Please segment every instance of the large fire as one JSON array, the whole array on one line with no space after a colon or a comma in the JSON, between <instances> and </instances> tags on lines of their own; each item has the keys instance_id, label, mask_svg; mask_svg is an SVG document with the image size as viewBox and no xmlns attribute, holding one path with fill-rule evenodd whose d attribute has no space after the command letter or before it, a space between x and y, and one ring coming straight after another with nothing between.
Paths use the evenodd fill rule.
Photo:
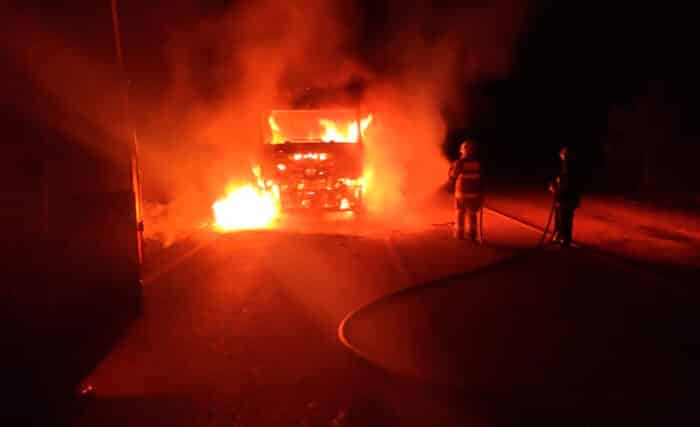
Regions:
<instances>
[{"instance_id":1,"label":"large fire","mask_svg":"<svg viewBox=\"0 0 700 427\"><path fill-rule=\"evenodd\" d=\"M254 167L253 172L257 178L257 187L251 184L241 185L229 185L225 196L215 202L212 206L214 214L214 228L221 231L231 231L235 230L267 228L273 225L280 215L279 196L278 191L265 191L260 174L260 167Z\"/></svg>"},{"instance_id":2,"label":"large fire","mask_svg":"<svg viewBox=\"0 0 700 427\"><path fill-rule=\"evenodd\" d=\"M259 166L254 166L253 171L257 182L253 184L231 185L227 187L225 196L217 200L212 206L214 217L214 228L220 231L267 228L272 227L281 215L279 187L270 182L266 184L263 180ZM310 134L309 138L326 142L336 142L357 143L373 120L372 114L359 121L359 127L357 120L333 120L321 118L316 121L323 131L315 136ZM287 140L274 116L270 115L268 119L268 123L272 132L272 143L283 143ZM350 205L347 199L342 199L339 207L342 211L350 209ZM320 160L324 160L325 153L309 154L309 156L317 155ZM282 164L277 166L281 170L286 165ZM296 154L300 158L302 154Z\"/></svg>"},{"instance_id":3,"label":"large fire","mask_svg":"<svg viewBox=\"0 0 700 427\"><path fill-rule=\"evenodd\" d=\"M226 196L216 201L212 207L214 212L215 228L221 231L231 231L235 230L265 228L273 225L279 214L278 202L273 194L259 190L252 185L248 184L240 187L228 188Z\"/></svg>"}]
</instances>

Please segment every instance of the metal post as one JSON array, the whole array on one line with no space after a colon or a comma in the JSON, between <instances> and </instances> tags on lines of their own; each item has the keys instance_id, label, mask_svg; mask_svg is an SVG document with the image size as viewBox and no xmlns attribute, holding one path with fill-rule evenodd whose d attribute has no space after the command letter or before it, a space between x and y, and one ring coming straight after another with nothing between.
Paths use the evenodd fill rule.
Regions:
<instances>
[{"instance_id":1,"label":"metal post","mask_svg":"<svg viewBox=\"0 0 700 427\"><path fill-rule=\"evenodd\" d=\"M142 262L143 258L141 241L144 227L143 221L142 206L143 202L142 195L141 172L138 161L139 155L138 139L133 124L130 112L129 88L130 84L125 70L122 47L119 17L117 4L117 0L111 0L111 11L113 27L115 47L115 53L122 86L122 103L124 118L130 141L129 148L131 170L132 190L134 191L138 256L139 265Z\"/></svg>"}]
</instances>

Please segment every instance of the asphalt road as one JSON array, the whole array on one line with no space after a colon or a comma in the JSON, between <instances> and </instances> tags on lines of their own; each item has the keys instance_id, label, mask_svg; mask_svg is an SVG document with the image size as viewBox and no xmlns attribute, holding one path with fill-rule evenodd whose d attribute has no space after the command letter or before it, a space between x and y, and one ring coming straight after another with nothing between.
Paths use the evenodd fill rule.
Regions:
<instances>
[{"instance_id":1,"label":"asphalt road","mask_svg":"<svg viewBox=\"0 0 700 427\"><path fill-rule=\"evenodd\" d=\"M337 338L337 326L348 313L396 291L500 263L496 279L504 289L501 300L509 301L508 288L515 299L528 292L507 287L518 282L524 270L546 282L548 266L538 263L512 266L507 260L539 240L537 233L497 215L486 213L488 245L479 247L450 239L445 223L452 218L449 209L435 209L417 220L393 221L369 219L361 221L307 219L289 223L281 230L239 232L221 235L202 230L166 249L150 250L147 263L144 315L84 382L93 386L95 392L70 423L74 426L322 426L529 425L544 422L584 425L591 423L584 407L558 408L554 419L541 399L536 402L538 410L525 410L533 401L516 394L481 387L483 381L470 388L439 385L390 372L403 361L399 356L369 362L347 350ZM369 343L391 345L391 338L416 325L416 318L408 317L403 324L377 324ZM435 331L444 357L451 345L461 349L463 341L446 331ZM617 270L610 259L598 258L583 268L605 274ZM485 312L497 313L499 309L508 309L508 304L487 298ZM558 281L547 282L546 290L557 289ZM566 302L575 305L575 295ZM434 347L436 341L422 341ZM464 378L463 369L454 372Z\"/></svg>"}]
</instances>

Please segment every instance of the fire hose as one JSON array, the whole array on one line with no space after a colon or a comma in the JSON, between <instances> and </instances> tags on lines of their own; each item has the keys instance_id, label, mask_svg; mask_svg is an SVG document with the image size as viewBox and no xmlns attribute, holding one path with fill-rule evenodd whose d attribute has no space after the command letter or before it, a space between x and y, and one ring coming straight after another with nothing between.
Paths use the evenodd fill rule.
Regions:
<instances>
[{"instance_id":1,"label":"fire hose","mask_svg":"<svg viewBox=\"0 0 700 427\"><path fill-rule=\"evenodd\" d=\"M480 242L484 242L483 222L484 214L484 210L483 205L479 207L478 231L478 235ZM432 226L443 226L454 227L457 223L454 221L450 221L445 223L433 223Z\"/></svg>"},{"instance_id":2,"label":"fire hose","mask_svg":"<svg viewBox=\"0 0 700 427\"><path fill-rule=\"evenodd\" d=\"M554 217L557 208L556 203L556 199L553 199L551 208L549 212L548 219L541 238L537 246L542 247L545 243L550 226L552 222L552 218ZM557 228L558 223L555 219L555 223L552 231L550 240L546 242L547 244L552 242L556 236L559 231Z\"/></svg>"},{"instance_id":3,"label":"fire hose","mask_svg":"<svg viewBox=\"0 0 700 427\"><path fill-rule=\"evenodd\" d=\"M556 200L553 200L549 213L547 221L541 237L535 248L540 248L552 243L559 233L557 221L552 222L557 209ZM484 233L483 229L484 217L484 210L483 206L479 208L479 214L478 235L481 242L484 243ZM455 220L444 223L433 223L432 226L447 226L454 227L456 224ZM494 211L500 215L505 215L496 211ZM547 240L547 235L550 235L549 240ZM535 226L529 226L535 228L540 228Z\"/></svg>"},{"instance_id":4,"label":"fire hose","mask_svg":"<svg viewBox=\"0 0 700 427\"><path fill-rule=\"evenodd\" d=\"M483 204L482 204L479 209L479 239L482 244L484 242L483 223L483 219L484 215L483 214L484 210L483 208Z\"/></svg>"}]
</instances>

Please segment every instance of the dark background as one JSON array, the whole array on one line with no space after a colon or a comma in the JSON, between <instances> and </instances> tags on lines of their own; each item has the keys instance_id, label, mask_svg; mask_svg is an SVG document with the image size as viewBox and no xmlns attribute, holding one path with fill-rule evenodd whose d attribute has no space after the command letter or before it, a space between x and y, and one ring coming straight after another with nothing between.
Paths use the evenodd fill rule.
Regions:
<instances>
[{"instance_id":1,"label":"dark background","mask_svg":"<svg viewBox=\"0 0 700 427\"><path fill-rule=\"evenodd\" d=\"M476 82L479 115L470 128L454 127L447 144L451 152L461 136L473 135L482 140L488 161L503 174L526 176L533 170L547 176L547 163L555 165L558 148L566 144L574 147L587 166L591 188L598 191L634 192L641 191L698 191L698 176L696 172L698 126L692 113L698 94L698 68L691 55L694 36L692 19L684 9L666 3L589 2L573 4L563 2L535 1L527 32L517 43L515 65L509 78L492 81Z\"/></svg>"}]
</instances>

